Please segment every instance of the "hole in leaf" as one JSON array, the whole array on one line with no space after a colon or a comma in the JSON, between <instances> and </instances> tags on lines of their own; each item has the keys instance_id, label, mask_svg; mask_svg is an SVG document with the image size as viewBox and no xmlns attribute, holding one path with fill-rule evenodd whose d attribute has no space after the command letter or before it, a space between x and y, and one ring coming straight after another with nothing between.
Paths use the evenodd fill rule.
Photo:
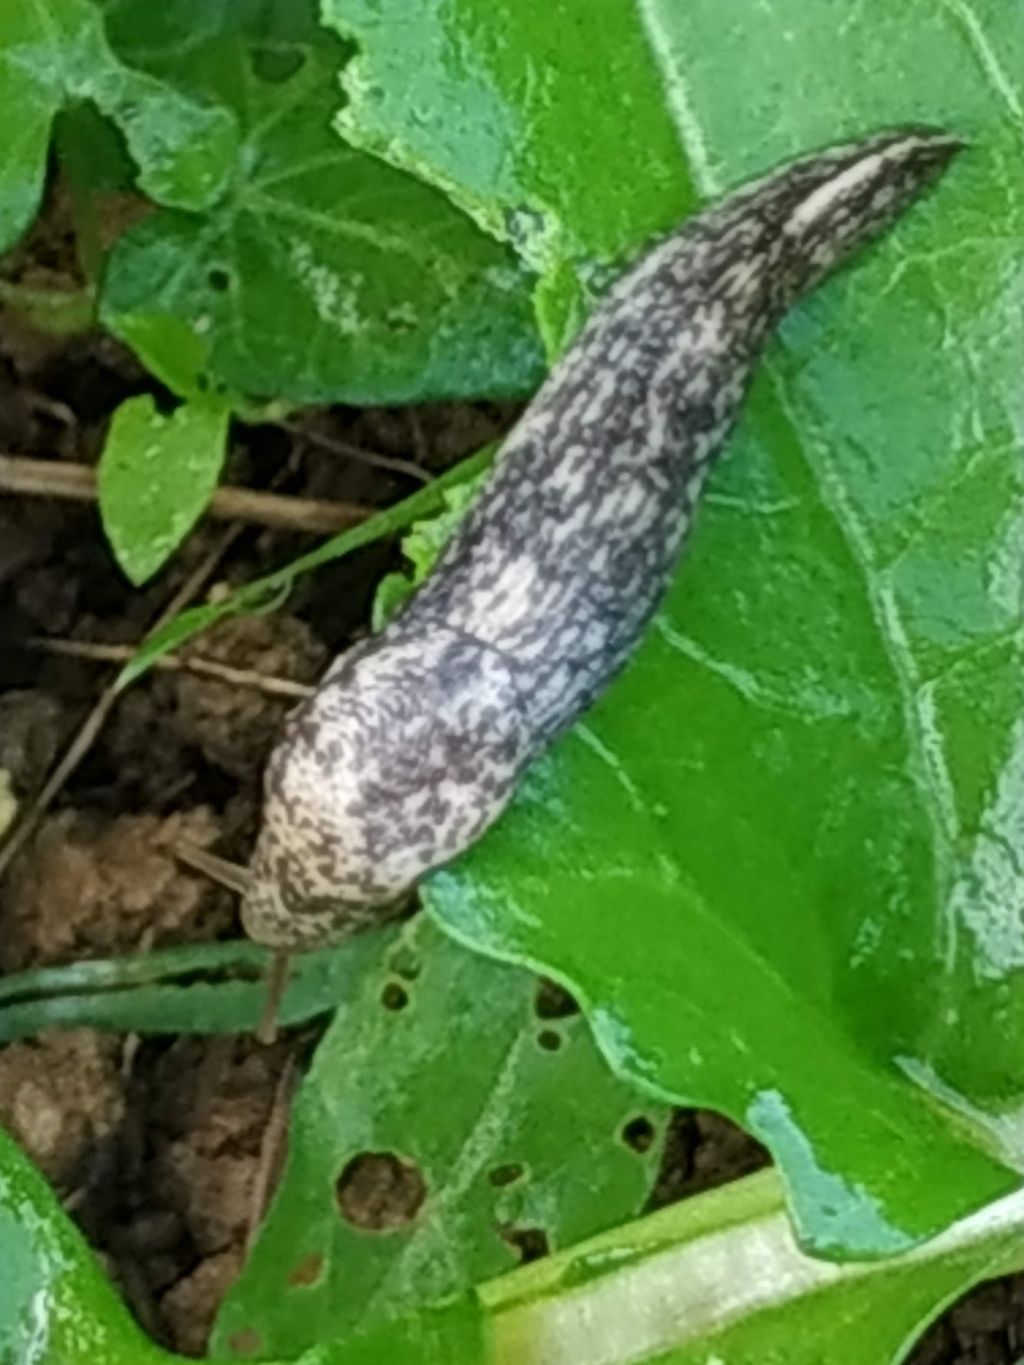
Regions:
<instances>
[{"instance_id":1,"label":"hole in leaf","mask_svg":"<svg viewBox=\"0 0 1024 1365\"><path fill-rule=\"evenodd\" d=\"M563 1044L563 1039L560 1033L552 1029L543 1029L537 1036L538 1045L545 1051L556 1052L560 1050Z\"/></svg>"},{"instance_id":2,"label":"hole in leaf","mask_svg":"<svg viewBox=\"0 0 1024 1365\"><path fill-rule=\"evenodd\" d=\"M630 1120L623 1127L620 1134L623 1143L641 1156L651 1149L655 1139L655 1130L653 1125L646 1117L641 1115Z\"/></svg>"},{"instance_id":3,"label":"hole in leaf","mask_svg":"<svg viewBox=\"0 0 1024 1365\"><path fill-rule=\"evenodd\" d=\"M516 1183L524 1177L525 1171L522 1165L511 1163L491 1169L488 1175L489 1182L493 1187L500 1188Z\"/></svg>"},{"instance_id":4,"label":"hole in leaf","mask_svg":"<svg viewBox=\"0 0 1024 1365\"><path fill-rule=\"evenodd\" d=\"M547 1233L543 1229L535 1227L519 1228L506 1225L499 1229L501 1237L518 1252L520 1264L528 1264L549 1254L550 1246Z\"/></svg>"},{"instance_id":5,"label":"hole in leaf","mask_svg":"<svg viewBox=\"0 0 1024 1365\"><path fill-rule=\"evenodd\" d=\"M580 1010L576 1001L563 987L546 978L541 978L538 982L533 1010L538 1018L548 1020L567 1018L578 1014Z\"/></svg>"},{"instance_id":6,"label":"hole in leaf","mask_svg":"<svg viewBox=\"0 0 1024 1365\"><path fill-rule=\"evenodd\" d=\"M207 280L210 288L217 292L223 293L231 289L232 279L230 272L221 267L211 267L207 274Z\"/></svg>"},{"instance_id":7,"label":"hole in leaf","mask_svg":"<svg viewBox=\"0 0 1024 1365\"><path fill-rule=\"evenodd\" d=\"M296 1264L288 1274L287 1281L290 1286L297 1287L306 1287L316 1284L322 1277L325 1261L323 1254L318 1252L314 1252L306 1255Z\"/></svg>"},{"instance_id":8,"label":"hole in leaf","mask_svg":"<svg viewBox=\"0 0 1024 1365\"><path fill-rule=\"evenodd\" d=\"M396 975L408 982L414 981L420 976L421 966L419 958L408 946L400 945L388 958L389 969Z\"/></svg>"},{"instance_id":9,"label":"hole in leaf","mask_svg":"<svg viewBox=\"0 0 1024 1365\"><path fill-rule=\"evenodd\" d=\"M244 1356L254 1356L262 1352L262 1338L260 1333L251 1328L243 1328L231 1334L228 1338L228 1345L236 1354Z\"/></svg>"},{"instance_id":10,"label":"hole in leaf","mask_svg":"<svg viewBox=\"0 0 1024 1365\"><path fill-rule=\"evenodd\" d=\"M416 330L419 321L415 311L407 307L394 307L384 313L383 320L386 327L393 333L406 333Z\"/></svg>"},{"instance_id":11,"label":"hole in leaf","mask_svg":"<svg viewBox=\"0 0 1024 1365\"><path fill-rule=\"evenodd\" d=\"M381 1004L387 1009L393 1011L401 1011L408 1005L409 1001L408 993L402 985L395 981L389 981L384 986L381 993Z\"/></svg>"},{"instance_id":12,"label":"hole in leaf","mask_svg":"<svg viewBox=\"0 0 1024 1365\"><path fill-rule=\"evenodd\" d=\"M340 1213L347 1222L363 1231L380 1232L394 1231L412 1223L426 1199L427 1189L423 1176L417 1165L390 1152L363 1152L352 1158L345 1166L336 1184L336 1197Z\"/></svg>"}]
</instances>

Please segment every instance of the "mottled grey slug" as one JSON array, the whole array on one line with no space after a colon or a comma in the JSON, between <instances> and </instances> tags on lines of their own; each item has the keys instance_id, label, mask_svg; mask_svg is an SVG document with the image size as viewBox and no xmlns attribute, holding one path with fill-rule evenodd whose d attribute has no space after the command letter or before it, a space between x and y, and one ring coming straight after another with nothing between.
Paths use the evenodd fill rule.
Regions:
<instances>
[{"instance_id":1,"label":"mottled grey slug","mask_svg":"<svg viewBox=\"0 0 1024 1365\"><path fill-rule=\"evenodd\" d=\"M381 915L427 871L450 860L476 840L506 807L526 766L585 710L627 661L666 589L708 470L731 428L763 339L795 301L896 218L943 170L961 143L931 128L903 127L798 160L738 191L661 241L613 286L507 440L487 483L428 580L391 625L334 662L313 697L294 712L266 770L264 818L241 914L251 937L276 948L307 948L337 939Z\"/></svg>"}]
</instances>

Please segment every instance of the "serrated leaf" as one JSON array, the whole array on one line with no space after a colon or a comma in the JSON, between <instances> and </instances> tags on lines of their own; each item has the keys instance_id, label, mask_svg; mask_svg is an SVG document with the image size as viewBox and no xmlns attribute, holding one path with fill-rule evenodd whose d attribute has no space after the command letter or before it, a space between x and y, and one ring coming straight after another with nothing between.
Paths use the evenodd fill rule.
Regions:
<instances>
[{"instance_id":1,"label":"serrated leaf","mask_svg":"<svg viewBox=\"0 0 1024 1365\"><path fill-rule=\"evenodd\" d=\"M477 851L426 886L433 913L463 940L511 960L541 963L583 997L603 1047L617 1069L655 1092L724 1110L769 1143L784 1173L801 1237L826 1255L879 1255L922 1238L1019 1181L1024 1028L1023 773L1024 486L1018 449L1024 327L1017 245L1021 233L1019 116L1024 36L1001 4L865 3L845 18L841 43L828 0L785 0L780 4L608 0L601 25L584 24L574 4L561 8L562 47L550 53L538 5L424 3L412 24L401 0L328 8L362 49L349 73L344 128L497 215L510 203L509 166L536 173L538 130L558 124L566 141L589 148L586 88L606 79L602 35L642 21L654 77L628 72L615 91L637 120L673 119L687 170L705 197L800 150L911 118L953 127L974 144L940 189L860 265L797 311L771 355L726 464L718 472L680 577L635 663L583 726L534 771L513 812ZM569 177L546 184L563 242L602 231L594 191ZM662 210L626 195L624 236L639 245ZM445 124L460 101L471 109L484 72L497 92L489 119ZM407 32L434 78L415 86L416 120L402 70ZM621 158L596 152L588 161L609 196L623 179Z\"/></svg>"},{"instance_id":2,"label":"serrated leaf","mask_svg":"<svg viewBox=\"0 0 1024 1365\"><path fill-rule=\"evenodd\" d=\"M402 551L409 564L409 571L388 574L379 583L373 603L373 628L378 631L390 620L432 569L440 552L461 520L485 479L484 473L454 485L445 495L443 509L431 517L415 522L402 540Z\"/></svg>"},{"instance_id":3,"label":"serrated leaf","mask_svg":"<svg viewBox=\"0 0 1024 1365\"><path fill-rule=\"evenodd\" d=\"M656 1176L667 1113L657 1105L642 1102L609 1074L581 1018L539 1018L536 980L531 974L500 967L458 947L422 918L403 931L395 931L341 1006L318 1052L294 1108L287 1169L249 1263L220 1311L214 1349L233 1354L232 1343L259 1343L258 1352L293 1356L320 1338L361 1330L378 1320L446 1297L518 1263L516 1236L542 1237L553 1250L638 1213ZM362 1158L370 1163L358 1179L409 1184L404 1214L373 1230L339 1192ZM644 1122L643 1151L631 1148L622 1135L627 1122Z\"/></svg>"},{"instance_id":4,"label":"serrated leaf","mask_svg":"<svg viewBox=\"0 0 1024 1365\"><path fill-rule=\"evenodd\" d=\"M159 412L149 394L126 400L114 414L101 458L98 477L99 505L105 532L121 568L136 586L146 581L161 568L201 516L216 487L225 456L230 407L224 398L195 399L182 404L167 416Z\"/></svg>"},{"instance_id":5,"label":"serrated leaf","mask_svg":"<svg viewBox=\"0 0 1024 1365\"><path fill-rule=\"evenodd\" d=\"M110 29L120 51L164 77L233 111L243 132L230 193L206 214L157 213L125 234L113 252L102 302L103 320L149 363L162 328L185 324L203 341L212 378L246 394L307 402L394 403L429 397L516 394L526 391L540 378L540 350L529 303L530 278L507 249L490 240L435 190L344 144L330 126L345 49L315 24L312 0L253 8L232 3L199 14L190 0L168 0L154 35L148 11L133 3L110 8ZM286 59L283 78L267 58Z\"/></svg>"},{"instance_id":6,"label":"serrated leaf","mask_svg":"<svg viewBox=\"0 0 1024 1365\"><path fill-rule=\"evenodd\" d=\"M0 251L11 245L29 224L40 202L53 117L65 104L90 100L119 127L138 169L139 187L161 203L198 210L216 197L233 162L238 134L230 111L202 104L149 75L120 62L107 43L100 11L87 0L36 0L31 4L5 4L0 11L0 111L6 127L4 155L0 158Z\"/></svg>"}]
</instances>

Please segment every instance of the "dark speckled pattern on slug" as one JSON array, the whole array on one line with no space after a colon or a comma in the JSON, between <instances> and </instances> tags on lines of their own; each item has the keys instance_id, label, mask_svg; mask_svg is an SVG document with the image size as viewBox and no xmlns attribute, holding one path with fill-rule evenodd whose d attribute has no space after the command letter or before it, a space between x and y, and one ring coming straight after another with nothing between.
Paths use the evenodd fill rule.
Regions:
<instances>
[{"instance_id":1,"label":"dark speckled pattern on slug","mask_svg":"<svg viewBox=\"0 0 1024 1365\"><path fill-rule=\"evenodd\" d=\"M277 947L308 947L336 938L381 915L421 874L463 851L495 820L510 799L525 765L577 718L625 663L664 593L708 469L734 421L761 343L790 305L860 246L886 228L941 171L960 144L933 130L906 127L798 161L736 193L661 242L614 286L505 444L493 474L433 574L394 623L334 663L314 697L294 714L267 770L265 814L242 918L251 937Z\"/></svg>"}]
</instances>

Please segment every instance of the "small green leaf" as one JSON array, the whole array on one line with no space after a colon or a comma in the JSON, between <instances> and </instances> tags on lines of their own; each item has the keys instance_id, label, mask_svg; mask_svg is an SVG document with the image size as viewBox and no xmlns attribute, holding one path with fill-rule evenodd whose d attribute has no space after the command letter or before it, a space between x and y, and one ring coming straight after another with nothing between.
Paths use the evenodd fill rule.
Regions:
<instances>
[{"instance_id":1,"label":"small green leaf","mask_svg":"<svg viewBox=\"0 0 1024 1365\"><path fill-rule=\"evenodd\" d=\"M163 566L203 513L215 489L225 457L230 407L223 398L196 399L182 404L167 417L158 412L151 396L145 395L125 401L114 415L99 465L99 504L105 532L119 563L130 580L137 585L146 581Z\"/></svg>"},{"instance_id":2,"label":"small green leaf","mask_svg":"<svg viewBox=\"0 0 1024 1365\"><path fill-rule=\"evenodd\" d=\"M4 153L0 161L0 251L11 245L31 221L40 201L53 119L66 103L90 100L120 128L139 171L139 187L161 203L194 210L209 204L222 189L235 154L237 132L233 115L227 109L203 105L151 76L122 63L109 48L100 11L87 0L36 0L31 4L4 4L0 9L0 112L6 129Z\"/></svg>"},{"instance_id":3,"label":"small green leaf","mask_svg":"<svg viewBox=\"0 0 1024 1365\"><path fill-rule=\"evenodd\" d=\"M608 1072L581 1017L543 1018L534 977L469 954L421 918L403 930L392 931L376 961L343 1000L295 1105L286 1173L249 1263L221 1309L214 1348L228 1353L232 1341L259 1339L261 1352L292 1356L323 1338L362 1329L375 1320L439 1300L517 1263L517 1243L537 1249L567 1245L640 1211L657 1171L666 1111L639 1100ZM633 1147L622 1132L630 1122L641 1132Z\"/></svg>"},{"instance_id":4,"label":"small green leaf","mask_svg":"<svg viewBox=\"0 0 1024 1365\"><path fill-rule=\"evenodd\" d=\"M101 316L151 366L165 348L160 330L185 325L202 339L213 379L245 394L308 402L393 403L440 396L492 396L526 392L542 377L541 355L530 306L531 279L509 250L486 237L438 191L344 144L329 126L338 98L337 73L347 53L334 37L316 26L313 0L254 7L244 15L236 4L198 15L190 0L167 0L155 34L147 6L112 5L109 25L119 53L234 114L242 131L230 193L203 215L162 212L135 226L116 244L106 279Z\"/></svg>"}]
</instances>

